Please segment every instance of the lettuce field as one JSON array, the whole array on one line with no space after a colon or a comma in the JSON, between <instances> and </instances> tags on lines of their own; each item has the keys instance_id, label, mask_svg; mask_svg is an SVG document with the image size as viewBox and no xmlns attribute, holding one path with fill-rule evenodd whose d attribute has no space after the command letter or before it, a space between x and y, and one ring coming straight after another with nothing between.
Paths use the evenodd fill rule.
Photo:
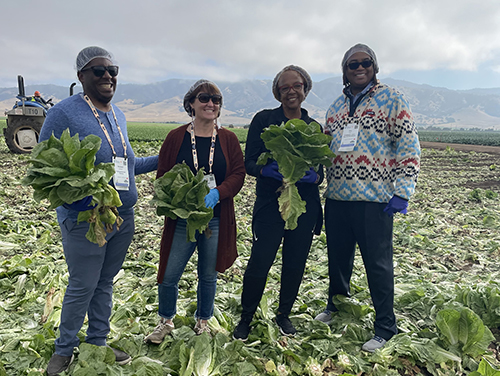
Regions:
<instances>
[{"instance_id":1,"label":"lettuce field","mask_svg":"<svg viewBox=\"0 0 500 376\"><path fill-rule=\"evenodd\" d=\"M326 240L324 233L314 238L303 281L291 318L298 330L296 337L282 337L273 321L279 292L281 258L280 253L270 273L265 293L253 322L251 333L246 343L232 339L231 334L239 319L242 278L251 248L251 217L254 198L254 179L247 176L244 188L236 198L239 258L231 268L219 277L215 314L209 322L212 333L196 336L193 331L197 281L195 256L190 262L180 283L177 315L174 320L176 330L159 346L145 344L142 339L158 324L156 276L163 219L157 216L152 204L154 173L136 177L140 197L136 207L136 234L122 269L115 279L113 312L108 343L129 353L134 360L127 366L116 365L108 350L83 343L86 326L79 334L82 341L68 375L170 375L411 375L499 375L500 357L500 154L423 149L421 175L407 215L397 215L395 219L394 256L396 290L395 307L399 332L384 348L372 354L361 351L362 344L372 336L374 314L361 257L357 254L352 281L352 296L348 298L337 297L336 303L340 310L329 325L313 320L314 316L324 309L328 286ZM68 276L55 211L47 209L48 203L37 204L32 198L32 188L21 186L20 180L26 172L29 156L10 154L4 143L0 142L0 329L0 375L42 375L53 351ZM133 147L137 155L151 155L158 152L162 141L133 141Z\"/></svg>"}]
</instances>

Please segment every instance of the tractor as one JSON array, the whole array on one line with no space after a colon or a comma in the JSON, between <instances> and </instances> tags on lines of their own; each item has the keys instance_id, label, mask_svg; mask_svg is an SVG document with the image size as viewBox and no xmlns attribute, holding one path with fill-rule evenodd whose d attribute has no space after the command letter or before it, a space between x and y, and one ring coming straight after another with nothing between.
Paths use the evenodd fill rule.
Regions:
<instances>
[{"instance_id":1,"label":"tractor","mask_svg":"<svg viewBox=\"0 0 500 376\"><path fill-rule=\"evenodd\" d=\"M30 153L34 147L38 142L39 135L47 113L53 105L52 98L46 101L40 96L25 96L24 78L20 74L18 77L18 86L19 92L16 97L18 100L12 109L5 112L7 125L4 129L5 140L8 147L13 153L22 154ZM73 83L70 87L70 95L72 95L73 87L77 83Z\"/></svg>"}]
</instances>

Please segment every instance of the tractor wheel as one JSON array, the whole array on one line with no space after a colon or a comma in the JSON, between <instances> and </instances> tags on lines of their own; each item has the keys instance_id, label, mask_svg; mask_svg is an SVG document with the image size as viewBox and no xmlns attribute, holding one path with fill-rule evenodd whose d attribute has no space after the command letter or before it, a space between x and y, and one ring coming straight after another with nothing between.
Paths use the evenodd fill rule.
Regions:
<instances>
[{"instance_id":1,"label":"tractor wheel","mask_svg":"<svg viewBox=\"0 0 500 376\"><path fill-rule=\"evenodd\" d=\"M15 118L9 117L7 123L7 127L4 131L6 143L8 147L13 153L22 154L30 153L34 147L38 142L39 136L44 119L39 120L34 118L24 117Z\"/></svg>"}]
</instances>

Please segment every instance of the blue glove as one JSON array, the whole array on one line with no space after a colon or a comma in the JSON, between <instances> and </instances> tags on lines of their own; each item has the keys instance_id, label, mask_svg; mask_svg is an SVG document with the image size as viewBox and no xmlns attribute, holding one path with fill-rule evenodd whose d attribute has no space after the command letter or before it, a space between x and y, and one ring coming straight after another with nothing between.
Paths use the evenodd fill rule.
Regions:
<instances>
[{"instance_id":1,"label":"blue glove","mask_svg":"<svg viewBox=\"0 0 500 376\"><path fill-rule=\"evenodd\" d=\"M205 197L204 199L206 207L209 208L213 209L215 207L219 200L220 195L218 190L215 188L214 188L209 191L209 192Z\"/></svg>"},{"instance_id":2,"label":"blue glove","mask_svg":"<svg viewBox=\"0 0 500 376\"><path fill-rule=\"evenodd\" d=\"M93 198L90 194L90 196L85 197L82 199L74 202L70 204L63 204L63 207L70 210L74 210L79 212L88 210L92 209L97 205L89 206Z\"/></svg>"},{"instance_id":3,"label":"blue glove","mask_svg":"<svg viewBox=\"0 0 500 376\"><path fill-rule=\"evenodd\" d=\"M308 183L312 184L316 183L317 179L318 179L318 175L315 170L311 167L305 174L298 182L299 183Z\"/></svg>"},{"instance_id":4,"label":"blue glove","mask_svg":"<svg viewBox=\"0 0 500 376\"><path fill-rule=\"evenodd\" d=\"M272 178L282 182L283 179L283 175L279 172L278 167L278 165L276 161L274 161L269 164L265 165L261 170L261 174L262 176Z\"/></svg>"},{"instance_id":5,"label":"blue glove","mask_svg":"<svg viewBox=\"0 0 500 376\"><path fill-rule=\"evenodd\" d=\"M393 196L387 205L384 210L388 215L392 217L396 212L401 212L399 213L406 214L407 212L408 202L409 201L405 199L398 196Z\"/></svg>"}]
</instances>

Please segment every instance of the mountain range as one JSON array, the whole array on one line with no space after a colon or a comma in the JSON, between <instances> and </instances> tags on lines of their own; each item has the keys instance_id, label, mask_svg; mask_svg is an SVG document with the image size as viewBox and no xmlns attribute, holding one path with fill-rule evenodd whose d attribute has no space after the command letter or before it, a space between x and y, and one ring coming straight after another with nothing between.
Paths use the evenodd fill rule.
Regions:
<instances>
[{"instance_id":1,"label":"mountain range","mask_svg":"<svg viewBox=\"0 0 500 376\"><path fill-rule=\"evenodd\" d=\"M500 88L461 90L454 90L387 78L380 81L396 88L404 94L410 102L416 124L418 128L441 127L460 129L468 129L472 128L500 130ZM129 121L150 122L162 123L167 122L188 122L189 118L183 107L183 97L195 80L181 79L172 79L148 84L118 84L113 102L119 106L126 115ZM272 93L272 80L246 80L238 82L216 82L223 94L223 108L220 120L221 124L239 126L249 124L254 114L265 108L274 108L279 106ZM313 83L312 89L302 106L309 111L310 116L323 124L326 111L331 104L340 94L343 86L341 77L334 77ZM43 99L53 98L54 104L70 95L69 88L50 84L26 86L26 93L30 94L37 90L41 92ZM0 108L9 109L14 105L18 91L16 87L0 88ZM75 86L74 93L81 91L81 86Z\"/></svg>"}]
</instances>

